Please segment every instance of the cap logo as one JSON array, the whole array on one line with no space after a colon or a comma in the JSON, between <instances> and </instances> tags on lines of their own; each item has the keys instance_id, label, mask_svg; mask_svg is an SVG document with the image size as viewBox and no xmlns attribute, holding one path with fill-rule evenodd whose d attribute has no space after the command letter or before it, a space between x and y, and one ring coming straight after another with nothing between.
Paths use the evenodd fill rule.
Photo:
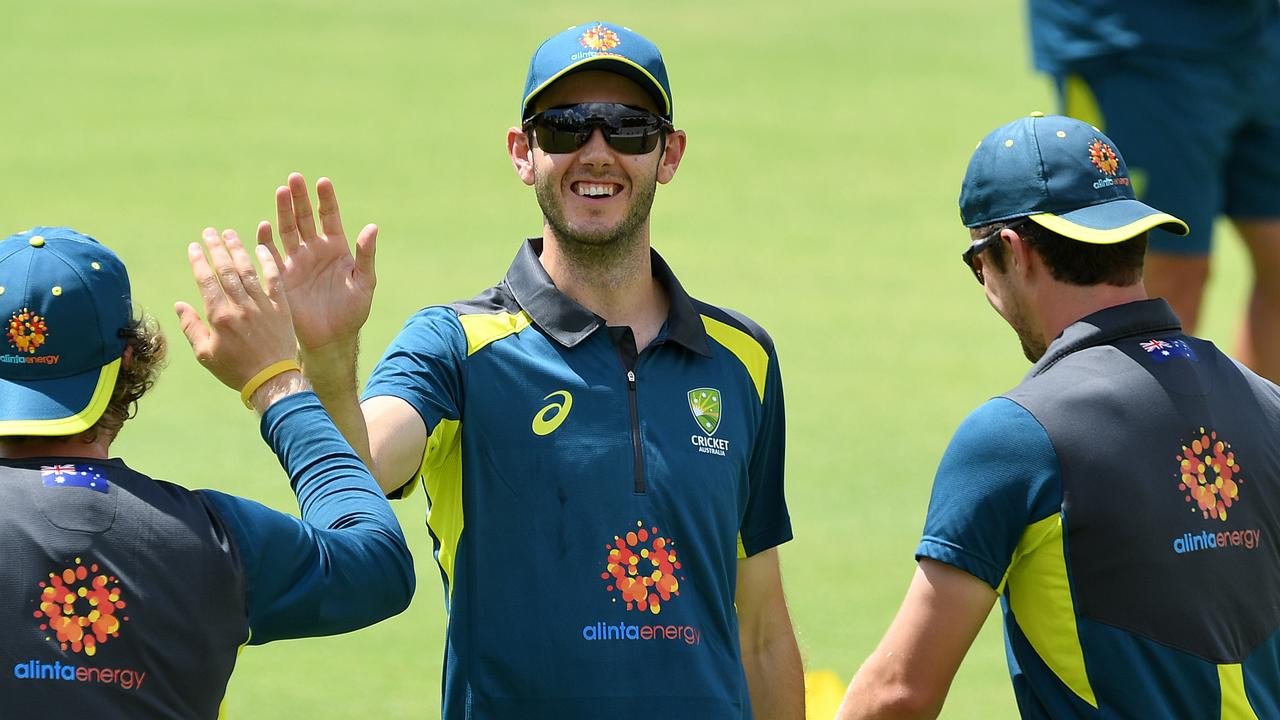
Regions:
<instances>
[{"instance_id":1,"label":"cap logo","mask_svg":"<svg viewBox=\"0 0 1280 720\"><path fill-rule=\"evenodd\" d=\"M45 343L48 332L44 318L25 307L13 313L9 322L7 332L7 338L10 345L19 351L34 354L39 347Z\"/></svg>"},{"instance_id":2,"label":"cap logo","mask_svg":"<svg viewBox=\"0 0 1280 720\"><path fill-rule=\"evenodd\" d=\"M620 38L614 31L603 25L596 25L584 32L579 39L580 44L589 50L600 52L607 52L620 45Z\"/></svg>"},{"instance_id":3,"label":"cap logo","mask_svg":"<svg viewBox=\"0 0 1280 720\"><path fill-rule=\"evenodd\" d=\"M1093 165L1106 175L1111 176L1115 176L1118 172L1119 165L1117 156L1114 150L1107 144L1095 138L1089 147L1090 160Z\"/></svg>"}]
</instances>

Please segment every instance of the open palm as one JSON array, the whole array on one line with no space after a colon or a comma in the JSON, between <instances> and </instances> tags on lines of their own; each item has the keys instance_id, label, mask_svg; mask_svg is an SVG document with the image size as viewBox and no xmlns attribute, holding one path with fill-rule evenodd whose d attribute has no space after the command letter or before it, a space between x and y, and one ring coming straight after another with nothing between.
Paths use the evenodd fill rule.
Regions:
<instances>
[{"instance_id":1,"label":"open palm","mask_svg":"<svg viewBox=\"0 0 1280 720\"><path fill-rule=\"evenodd\" d=\"M316 186L322 232L317 230L305 179L296 172L289 176L287 185L277 188L275 198L281 250L275 246L270 222L258 225L257 242L269 248L281 272L292 313L294 327L300 347L305 352L341 343L355 343L360 329L369 315L376 280L374 262L377 227L371 224L364 227L357 238L354 257L342 226L336 194L330 180L321 177Z\"/></svg>"}]
</instances>

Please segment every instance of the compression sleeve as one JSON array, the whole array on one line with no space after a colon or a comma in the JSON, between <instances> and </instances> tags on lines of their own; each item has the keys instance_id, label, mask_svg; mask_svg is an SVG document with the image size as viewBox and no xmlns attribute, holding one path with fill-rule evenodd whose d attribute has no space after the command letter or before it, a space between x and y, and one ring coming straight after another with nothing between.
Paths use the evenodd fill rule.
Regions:
<instances>
[{"instance_id":1,"label":"compression sleeve","mask_svg":"<svg viewBox=\"0 0 1280 720\"><path fill-rule=\"evenodd\" d=\"M412 560L398 521L366 467L343 438L312 392L291 395L273 404L261 419L261 432L287 472L301 510L302 520L246 499L208 490L203 490L230 529L239 549L245 577L251 644L262 644L273 640L340 633L366 626L401 612L407 606L416 586Z\"/></svg>"}]
</instances>

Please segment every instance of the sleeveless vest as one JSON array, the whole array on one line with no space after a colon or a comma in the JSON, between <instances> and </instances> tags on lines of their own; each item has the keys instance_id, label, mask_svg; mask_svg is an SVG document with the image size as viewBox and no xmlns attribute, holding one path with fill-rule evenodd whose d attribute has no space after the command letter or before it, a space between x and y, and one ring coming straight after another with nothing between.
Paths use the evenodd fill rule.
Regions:
<instances>
[{"instance_id":1,"label":"sleeveless vest","mask_svg":"<svg viewBox=\"0 0 1280 720\"><path fill-rule=\"evenodd\" d=\"M1240 663L1280 626L1280 390L1238 364L1205 341L1183 335L1177 319L1162 300L1111 307L1069 327L1008 398L1024 407L1044 426L1061 463L1065 552L1077 616L1217 664ZM1106 652L1107 632L1090 636L1081 625L1086 655Z\"/></svg>"},{"instance_id":2,"label":"sleeveless vest","mask_svg":"<svg viewBox=\"0 0 1280 720\"><path fill-rule=\"evenodd\" d=\"M48 458L27 460L0 460L0 671L0 718L90 714L96 718L216 718L239 647L248 640L247 608L240 560L226 527L202 495L134 472L118 460L87 460L83 458Z\"/></svg>"}]
</instances>

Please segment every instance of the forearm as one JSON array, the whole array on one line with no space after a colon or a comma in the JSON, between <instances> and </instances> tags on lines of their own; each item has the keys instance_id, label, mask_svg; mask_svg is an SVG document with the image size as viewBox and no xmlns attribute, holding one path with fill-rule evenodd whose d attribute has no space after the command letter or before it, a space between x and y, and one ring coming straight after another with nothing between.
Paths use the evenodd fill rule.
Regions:
<instances>
[{"instance_id":1,"label":"forearm","mask_svg":"<svg viewBox=\"0 0 1280 720\"><path fill-rule=\"evenodd\" d=\"M894 662L892 654L887 655L881 650L877 650L855 676L848 689L835 720L918 720L938 717L945 695L935 697L912 685L903 665Z\"/></svg>"},{"instance_id":2,"label":"forearm","mask_svg":"<svg viewBox=\"0 0 1280 720\"><path fill-rule=\"evenodd\" d=\"M743 636L742 659L747 680L754 717L784 720L801 720L805 717L803 665L793 631L788 623L785 627L777 627L766 636L755 639Z\"/></svg>"},{"instance_id":3,"label":"forearm","mask_svg":"<svg viewBox=\"0 0 1280 720\"><path fill-rule=\"evenodd\" d=\"M358 395L357 361L359 344L358 337L348 341L336 342L324 347L301 350L301 357L304 373L334 424L376 478L378 473L372 457L365 418L361 410Z\"/></svg>"}]
</instances>

